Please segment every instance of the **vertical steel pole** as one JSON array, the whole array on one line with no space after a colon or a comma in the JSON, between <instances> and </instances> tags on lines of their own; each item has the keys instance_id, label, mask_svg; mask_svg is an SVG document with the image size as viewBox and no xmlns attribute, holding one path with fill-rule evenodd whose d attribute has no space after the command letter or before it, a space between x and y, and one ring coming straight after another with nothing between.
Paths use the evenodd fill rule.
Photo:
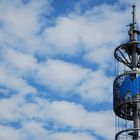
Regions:
<instances>
[{"instance_id":1,"label":"vertical steel pole","mask_svg":"<svg viewBox=\"0 0 140 140\"><path fill-rule=\"evenodd\" d=\"M140 128L140 103L138 102L136 106L136 109L134 117L134 128ZM134 140L140 140L140 132L138 129L136 132L135 130L134 136Z\"/></svg>"},{"instance_id":2,"label":"vertical steel pole","mask_svg":"<svg viewBox=\"0 0 140 140\"><path fill-rule=\"evenodd\" d=\"M137 102L134 110L135 111L134 114L134 128L135 128L139 129L140 127L140 102ZM133 13L133 21L132 25L133 35L132 34L133 41L137 41L137 32L136 17L136 6L134 5L132 6L133 10L132 15ZM135 45L133 45L132 48L132 67L135 68L137 67L138 58L137 49L136 51L137 46ZM140 131L138 130L134 132L134 140L140 140ZM137 98L139 99L140 97L138 94Z\"/></svg>"},{"instance_id":3,"label":"vertical steel pole","mask_svg":"<svg viewBox=\"0 0 140 140\"><path fill-rule=\"evenodd\" d=\"M133 34L132 35L133 41L137 41L137 34L136 30L137 32L136 18L136 6L134 5L132 6L133 10L132 15L133 13L132 26L132 32ZM136 52L136 45L133 45L132 48L132 67L135 68L136 68L138 60L138 56Z\"/></svg>"}]
</instances>

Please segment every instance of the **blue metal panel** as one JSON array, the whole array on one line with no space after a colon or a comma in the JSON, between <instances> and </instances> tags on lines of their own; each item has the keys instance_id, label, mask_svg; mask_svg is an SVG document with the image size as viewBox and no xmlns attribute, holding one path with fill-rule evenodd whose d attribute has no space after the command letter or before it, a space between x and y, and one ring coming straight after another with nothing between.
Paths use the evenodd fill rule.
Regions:
<instances>
[{"instance_id":1,"label":"blue metal panel","mask_svg":"<svg viewBox=\"0 0 140 140\"><path fill-rule=\"evenodd\" d=\"M137 85L137 89L140 94L140 76L136 79L138 79Z\"/></svg>"},{"instance_id":2,"label":"blue metal panel","mask_svg":"<svg viewBox=\"0 0 140 140\"><path fill-rule=\"evenodd\" d=\"M121 99L125 98L123 97L127 95L126 94L130 91L131 91L131 85L132 87L131 81L129 76L128 75L122 83L120 87L120 99Z\"/></svg>"},{"instance_id":3,"label":"blue metal panel","mask_svg":"<svg viewBox=\"0 0 140 140\"><path fill-rule=\"evenodd\" d=\"M136 95L136 94L140 92L140 76L136 78L131 84L132 84L131 91L132 92L131 95L132 97Z\"/></svg>"},{"instance_id":4,"label":"blue metal panel","mask_svg":"<svg viewBox=\"0 0 140 140\"><path fill-rule=\"evenodd\" d=\"M120 94L119 98L120 100L124 99L125 95L126 96L129 92L131 97L132 97L136 95L138 93L140 93L140 76L138 77L133 81L131 81L130 76L127 76L120 86Z\"/></svg>"}]
</instances>

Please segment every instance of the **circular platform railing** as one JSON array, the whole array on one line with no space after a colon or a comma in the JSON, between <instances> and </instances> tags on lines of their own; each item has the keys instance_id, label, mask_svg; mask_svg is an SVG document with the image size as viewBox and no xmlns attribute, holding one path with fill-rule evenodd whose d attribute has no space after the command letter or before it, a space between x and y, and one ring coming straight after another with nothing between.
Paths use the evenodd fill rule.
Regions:
<instances>
[{"instance_id":1,"label":"circular platform railing","mask_svg":"<svg viewBox=\"0 0 140 140\"><path fill-rule=\"evenodd\" d=\"M135 110L135 106L139 101L140 103L140 76L136 73L138 72L132 71L134 72L128 72L120 75L114 80L113 85L113 106L115 114L121 118L129 120L133 120L133 118Z\"/></svg>"},{"instance_id":2,"label":"circular platform railing","mask_svg":"<svg viewBox=\"0 0 140 140\"><path fill-rule=\"evenodd\" d=\"M137 137L137 133L140 129L136 128L131 128L133 129L126 129L119 132L115 135L115 140L117 140L122 136L126 137L128 140L129 136L131 139L135 139L133 138Z\"/></svg>"},{"instance_id":3,"label":"circular platform railing","mask_svg":"<svg viewBox=\"0 0 140 140\"><path fill-rule=\"evenodd\" d=\"M135 45L136 49L136 52L139 57L140 53L140 41L130 41L132 42L128 42L124 44L122 44L115 49L114 53L114 57L120 62L127 66L131 69L133 68L132 59L132 50ZM140 58L138 58L138 63L137 61L136 67L138 67L139 69L140 65Z\"/></svg>"}]
</instances>

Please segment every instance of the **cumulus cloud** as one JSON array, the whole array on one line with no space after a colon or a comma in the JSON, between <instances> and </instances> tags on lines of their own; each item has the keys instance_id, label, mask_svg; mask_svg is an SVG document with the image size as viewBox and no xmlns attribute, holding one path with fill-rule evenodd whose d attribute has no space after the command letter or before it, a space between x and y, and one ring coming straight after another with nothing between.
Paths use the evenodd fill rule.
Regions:
<instances>
[{"instance_id":1,"label":"cumulus cloud","mask_svg":"<svg viewBox=\"0 0 140 140\"><path fill-rule=\"evenodd\" d=\"M16 96L9 99L5 99L1 100L0 105L0 109L1 113L0 118L0 124L2 124L9 129L10 133L14 133L16 136L20 136L23 140L31 138L35 138L33 139L38 140L46 136L58 140L61 138L63 139L67 137L73 137L74 139L79 138L82 136L90 140L95 139L95 136L91 136L90 133L88 135L88 131L92 132L93 131L95 135L102 136L103 137L107 139L112 139L114 134L113 130L114 126L114 119L112 115L112 111L108 110L109 111L95 111L97 112L88 111L80 104L73 103L65 101L55 101L51 102L45 99L37 98L35 98L35 103L27 103L23 96L16 95ZM51 131L44 127L48 122L53 122L54 127ZM58 130L62 128L64 129L68 127L71 127L70 132L64 133L63 132L59 133L55 130ZM5 126L13 122L18 122L20 126L18 129L14 128L14 124L13 126ZM0 137L4 136L0 132ZM73 131L77 132L78 133L73 133ZM112 133L110 133L110 130L112 130ZM4 105L5 109L3 110ZM104 117L101 115L104 114ZM83 134L81 132L82 130Z\"/></svg>"},{"instance_id":2,"label":"cumulus cloud","mask_svg":"<svg viewBox=\"0 0 140 140\"><path fill-rule=\"evenodd\" d=\"M26 71L29 71L36 70L37 62L37 60L31 55L27 54L17 51L11 49L7 49L7 51L6 49L4 53L6 54L2 57L4 57L3 59L5 60L5 64L6 62L8 66L9 64L9 68L10 66L13 67L11 66L15 67L16 70L19 70L23 72L21 73L26 73Z\"/></svg>"},{"instance_id":3,"label":"cumulus cloud","mask_svg":"<svg viewBox=\"0 0 140 140\"><path fill-rule=\"evenodd\" d=\"M92 112L88 112L80 105L76 105L75 103L63 102L52 102L54 103L50 104L50 110L48 111L48 115L45 115L49 118L62 124L68 126L70 126L78 130L78 129L83 130L90 130L94 132L95 132L95 134L103 137L107 139L109 139L113 138L113 134L114 134L113 130L114 126L114 119L112 115L111 116L112 112L110 111ZM105 127L110 129L108 129L104 129ZM110 133L110 130L112 130L112 133ZM104 114L104 117L101 115ZM57 116L54 114L58 114ZM103 126L104 124L104 128ZM111 129L109 128L113 128ZM91 123L92 122L94 123Z\"/></svg>"},{"instance_id":4,"label":"cumulus cloud","mask_svg":"<svg viewBox=\"0 0 140 140\"><path fill-rule=\"evenodd\" d=\"M80 45L80 35L82 31L81 29L82 25L82 22L79 20L73 19L75 18L62 17L56 21L56 26L47 29L44 36L46 37L48 43L54 47L56 52L57 53L72 54L70 55L76 54L79 50L81 48L77 47Z\"/></svg>"},{"instance_id":5,"label":"cumulus cloud","mask_svg":"<svg viewBox=\"0 0 140 140\"><path fill-rule=\"evenodd\" d=\"M85 77L88 70L83 70L81 67L74 64L68 63L64 61L58 60L48 60L47 63L41 65L40 68L38 75L38 78L39 82L45 85L49 88L60 91L64 93L74 90L81 80ZM44 76L45 74L45 78Z\"/></svg>"},{"instance_id":6,"label":"cumulus cloud","mask_svg":"<svg viewBox=\"0 0 140 140\"><path fill-rule=\"evenodd\" d=\"M70 140L72 139L73 140L81 139L79 140L95 140L97 139L92 136L86 134L78 133L57 133L53 135L53 139L51 140L67 140L65 139Z\"/></svg>"},{"instance_id":7,"label":"cumulus cloud","mask_svg":"<svg viewBox=\"0 0 140 140\"><path fill-rule=\"evenodd\" d=\"M27 104L23 104L19 107L22 109L22 112L20 111L18 106L13 106L12 111L14 111L11 115L13 116L8 116L11 114L7 114L3 113L5 116L5 120L7 116L8 121L10 118L12 122L12 120L17 118L16 115L17 113L19 115L18 118L22 118L21 121L23 120L23 126L21 130L24 129L27 120L28 127L29 125L30 127L31 122L28 122L28 120L35 118L33 119L36 120L40 120L41 122L48 121L53 121L61 125L58 125L58 128L65 127L70 127L74 130L80 131L83 130L88 130L92 131L97 135L104 137L108 139L111 139L113 135L114 120L111 114L113 113L111 111L91 112L87 112L82 105L77 105L77 104L64 101L58 102L60 101L48 102L49 101L39 99L38 102L38 104L33 104L31 103ZM12 106L9 108L7 108L7 111L10 111ZM45 134L45 129L41 126L40 128L44 130L44 132ZM110 133L110 128L112 128L112 133ZM104 114L104 117L102 117L102 114ZM35 127L37 124L39 125L37 121ZM28 132L31 134L31 131ZM104 127L102 126L104 123ZM106 127L106 129L103 128ZM33 136L35 135L33 134L32 134ZM35 129L34 125L33 126ZM17 109L18 107L18 111Z\"/></svg>"},{"instance_id":8,"label":"cumulus cloud","mask_svg":"<svg viewBox=\"0 0 140 140\"><path fill-rule=\"evenodd\" d=\"M28 1L28 3L26 4L21 0L14 0L12 3L8 0L5 1L3 0L1 2L1 12L0 17L3 22L3 29L10 34L26 39L27 39L34 34L32 33L38 32L36 31L40 29L39 28L40 22L39 21L41 18L41 14L45 12L46 16L50 11L49 2L44 0L36 1L38 0L32 1Z\"/></svg>"},{"instance_id":9,"label":"cumulus cloud","mask_svg":"<svg viewBox=\"0 0 140 140\"><path fill-rule=\"evenodd\" d=\"M17 140L21 139L22 140L21 137L21 135L19 131L11 127L4 126L0 126L0 139L3 140Z\"/></svg>"},{"instance_id":10,"label":"cumulus cloud","mask_svg":"<svg viewBox=\"0 0 140 140\"><path fill-rule=\"evenodd\" d=\"M71 93L79 94L82 98L84 100L89 100L94 101L94 103L98 102L102 102L111 101L110 98L112 91L108 85L112 84L112 78L105 75L106 74L102 71L93 71L89 69L78 66L74 64L58 60L48 60L48 62L40 66L40 69L38 75L38 79L40 83L41 83L50 89L58 92L59 95L65 95ZM44 76L45 74L45 78Z\"/></svg>"},{"instance_id":11,"label":"cumulus cloud","mask_svg":"<svg viewBox=\"0 0 140 140\"><path fill-rule=\"evenodd\" d=\"M60 133L56 133L52 134L47 131L46 131L37 123L29 123L31 124L26 124L22 130L18 130L11 127L1 126L0 127L0 138L3 140L20 140L18 139L22 140L34 138L32 139L36 140L40 140L45 138L51 140L71 140L71 139L75 140L79 139L83 140L87 139L85 140L96 140L96 138L88 134L78 133L66 133L68 132Z\"/></svg>"},{"instance_id":12,"label":"cumulus cloud","mask_svg":"<svg viewBox=\"0 0 140 140\"><path fill-rule=\"evenodd\" d=\"M45 18L46 17L51 13L52 9L50 5L50 2L46 0L42 0L38 1L37 0L33 1L27 0L26 3L24 1L20 0L14 0L12 3L8 0L4 1L4 0L1 1L0 12L0 21L1 25L0 32L0 39L1 47L8 47L25 52L32 53L36 53L42 50L41 48L42 44L43 41L40 41L40 36L38 36L39 33L42 29L45 23L44 22L46 21Z\"/></svg>"},{"instance_id":13,"label":"cumulus cloud","mask_svg":"<svg viewBox=\"0 0 140 140\"><path fill-rule=\"evenodd\" d=\"M20 75L15 75L18 73L11 73L8 71L7 70L5 67L1 66L0 67L0 74L1 78L0 80L1 86L8 88L12 90L15 90L15 92L26 93L32 93L36 92L36 89L30 85L28 84L27 84L26 80L25 80L20 77L18 76Z\"/></svg>"},{"instance_id":14,"label":"cumulus cloud","mask_svg":"<svg viewBox=\"0 0 140 140\"><path fill-rule=\"evenodd\" d=\"M107 85L112 85L112 79L114 78L110 77L107 77L104 72L100 71L94 71L90 73L89 72L88 78L84 80L83 79L83 83L82 81L81 84L78 88L78 92L81 94L82 98L93 102L93 103L108 102L112 102L112 98L109 97L112 97L112 89Z\"/></svg>"},{"instance_id":15,"label":"cumulus cloud","mask_svg":"<svg viewBox=\"0 0 140 140\"><path fill-rule=\"evenodd\" d=\"M103 69L111 59L114 46L116 45L124 39L126 39L125 36L124 32L127 29L123 26L128 24L128 15L129 15L127 11L123 11L116 5L107 5L105 4L100 6L94 8L87 11L81 15L73 12L68 15L64 17L59 17L56 21L56 26L46 29L44 36L49 44L53 49L54 53L58 54L59 53L69 55L76 55L82 51L84 50L85 53L82 58L90 62L96 63L102 67Z\"/></svg>"}]
</instances>

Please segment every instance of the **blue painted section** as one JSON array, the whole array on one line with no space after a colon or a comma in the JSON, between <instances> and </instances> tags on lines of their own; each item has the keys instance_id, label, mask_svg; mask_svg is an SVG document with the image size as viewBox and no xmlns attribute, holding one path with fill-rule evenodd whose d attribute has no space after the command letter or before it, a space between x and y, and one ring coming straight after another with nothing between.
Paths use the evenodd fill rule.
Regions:
<instances>
[{"instance_id":1,"label":"blue painted section","mask_svg":"<svg viewBox=\"0 0 140 140\"><path fill-rule=\"evenodd\" d=\"M131 81L130 76L127 76L123 82L122 83L120 87L120 93L119 98L120 100L124 99L124 98L129 92L130 97L134 97L137 93L140 93L140 76L135 79L136 80Z\"/></svg>"}]
</instances>

